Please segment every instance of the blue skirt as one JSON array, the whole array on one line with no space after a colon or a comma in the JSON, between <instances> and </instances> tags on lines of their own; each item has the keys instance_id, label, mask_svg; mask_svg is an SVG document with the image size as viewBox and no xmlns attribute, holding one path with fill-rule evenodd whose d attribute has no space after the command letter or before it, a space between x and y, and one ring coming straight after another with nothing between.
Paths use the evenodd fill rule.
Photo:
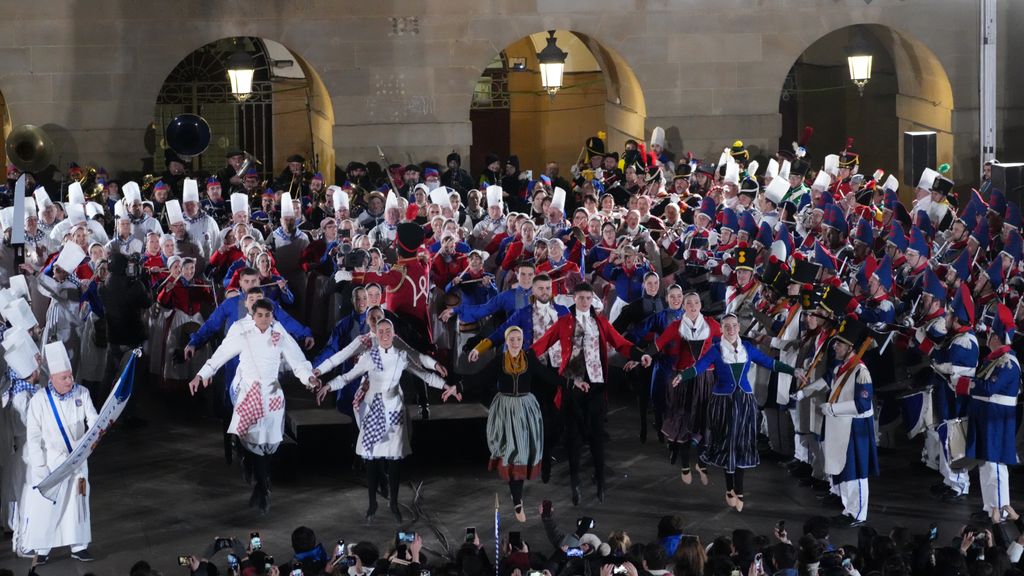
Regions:
<instances>
[{"instance_id":1,"label":"blue skirt","mask_svg":"<svg viewBox=\"0 0 1024 576\"><path fill-rule=\"evenodd\" d=\"M752 393L746 393L738 385L730 395L713 394L709 400L706 448L701 458L704 462L722 468L727 472L733 472L738 468L753 468L759 464L759 454L757 450L758 411L756 401Z\"/></svg>"}]
</instances>

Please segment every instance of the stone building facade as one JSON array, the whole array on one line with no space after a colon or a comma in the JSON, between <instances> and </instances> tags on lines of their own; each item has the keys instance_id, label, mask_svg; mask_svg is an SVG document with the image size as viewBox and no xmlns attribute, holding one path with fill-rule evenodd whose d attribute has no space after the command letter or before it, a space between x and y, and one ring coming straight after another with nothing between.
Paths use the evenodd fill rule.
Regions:
<instances>
[{"instance_id":1,"label":"stone building facade","mask_svg":"<svg viewBox=\"0 0 1024 576\"><path fill-rule=\"evenodd\" d=\"M139 171L145 140L162 82L181 59L200 46L225 37L256 36L281 42L315 72L329 95L333 116L332 141L338 163L375 157L378 144L400 158L441 160L452 148L467 156L472 137L469 115L475 82L498 51L529 34L550 29L570 30L585 38L607 74L609 139L614 147L626 136L647 136L655 125L666 127L670 148L708 154L739 137L756 149L775 150L780 134L779 96L788 72L803 51L823 36L851 25L871 24L877 37L890 49L898 80L897 112L901 130L927 129L939 131L939 161L953 164L955 178L976 179L978 155L979 6L976 0L261 0L185 0L171 3L148 0L2 0L0 7L8 30L0 39L0 88L12 126L28 123L44 126L60 145L60 155L119 171ZM1024 155L1021 110L1024 94L1011 57L1024 39L1011 38L1012 23L1024 21L1024 2L999 1L999 157L1012 159Z\"/></svg>"}]
</instances>

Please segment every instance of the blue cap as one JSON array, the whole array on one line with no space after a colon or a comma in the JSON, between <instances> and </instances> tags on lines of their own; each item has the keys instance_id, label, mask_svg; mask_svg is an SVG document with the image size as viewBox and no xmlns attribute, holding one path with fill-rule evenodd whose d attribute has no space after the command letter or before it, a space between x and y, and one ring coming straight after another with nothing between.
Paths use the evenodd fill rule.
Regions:
<instances>
[{"instance_id":1,"label":"blue cap","mask_svg":"<svg viewBox=\"0 0 1024 576\"><path fill-rule=\"evenodd\" d=\"M899 221L892 221L889 236L887 241L892 244L901 252L905 252L908 247L908 239Z\"/></svg>"},{"instance_id":2,"label":"blue cap","mask_svg":"<svg viewBox=\"0 0 1024 576\"><path fill-rule=\"evenodd\" d=\"M928 239L919 227L912 226L910 230L909 241L906 249L913 250L926 258L930 257L930 245Z\"/></svg>"},{"instance_id":3,"label":"blue cap","mask_svg":"<svg viewBox=\"0 0 1024 576\"><path fill-rule=\"evenodd\" d=\"M947 291L945 286L931 267L926 267L924 273L923 288L923 292L928 294L945 306L947 298Z\"/></svg>"},{"instance_id":4,"label":"blue cap","mask_svg":"<svg viewBox=\"0 0 1024 576\"><path fill-rule=\"evenodd\" d=\"M816 240L814 248L815 252L814 260L826 270L832 273L836 273L837 269L834 255L825 248L820 242Z\"/></svg>"},{"instance_id":5,"label":"blue cap","mask_svg":"<svg viewBox=\"0 0 1024 576\"><path fill-rule=\"evenodd\" d=\"M873 246L873 228L871 222L865 218L861 218L858 222L855 234L854 235L854 240L862 242L870 247Z\"/></svg>"}]
</instances>

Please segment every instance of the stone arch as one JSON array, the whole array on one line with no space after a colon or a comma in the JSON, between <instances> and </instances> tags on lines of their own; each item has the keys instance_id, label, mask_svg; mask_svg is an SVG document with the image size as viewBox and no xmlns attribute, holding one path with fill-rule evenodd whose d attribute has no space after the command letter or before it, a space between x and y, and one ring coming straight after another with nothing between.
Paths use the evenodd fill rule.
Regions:
<instances>
[{"instance_id":1,"label":"stone arch","mask_svg":"<svg viewBox=\"0 0 1024 576\"><path fill-rule=\"evenodd\" d=\"M906 194L915 182L908 180L904 167L903 131L935 131L937 135L936 164L952 163L955 173L953 113L955 109L952 84L944 66L935 53L916 35L887 25L869 23L841 26L821 35L805 46L792 60L793 64L781 88L780 111L783 117L780 146L787 146L805 124L815 124L816 134L809 147L818 163L827 154L837 152L844 144L847 135L856 137L855 147L861 152L871 145L861 172L870 172L878 168L897 175ZM844 48L858 35L875 55L873 74L861 97L849 79ZM786 115L787 98L808 101L816 100L817 112L795 121ZM817 80L800 82L800 68L818 67ZM859 138L854 133L838 135L829 127L842 126L845 119L848 131L860 131ZM966 176L974 171L964 164L959 173ZM812 117L825 118L826 122L815 122Z\"/></svg>"},{"instance_id":2,"label":"stone arch","mask_svg":"<svg viewBox=\"0 0 1024 576\"><path fill-rule=\"evenodd\" d=\"M176 113L191 111L202 114L202 108L216 109L219 118L207 118L213 129L213 140L202 162L201 172L214 172L223 165L222 151L237 146L253 152L263 163L263 177L271 178L275 167L282 166L289 155L299 153L306 157L308 168L318 167L329 184L333 181L335 155L333 145L334 111L330 95L321 77L309 62L294 50L268 37L256 36L227 36L209 41L185 53L165 75L156 98L157 104L153 121L155 172L161 169L164 124ZM253 55L256 66L254 96L244 103L238 103L231 97L223 62L237 44ZM202 91L206 100L201 101L187 94L189 82Z\"/></svg>"},{"instance_id":3,"label":"stone arch","mask_svg":"<svg viewBox=\"0 0 1024 576\"><path fill-rule=\"evenodd\" d=\"M536 39L546 35L545 31L538 31L521 37L496 50L504 65L509 66L509 58L521 61L523 70L508 70L508 87L512 96L509 103L511 152L519 154L523 168L542 169L547 160L559 161L565 174L576 159L586 138L600 131L607 133L606 142L609 150L621 150L629 137L643 141L647 111L642 88L633 69L615 49L590 34L570 29L554 28L563 51L567 42L572 49L589 51L585 59L594 64L593 68L581 71L576 77L568 68L564 87L553 99L542 93L536 52L544 46ZM539 142L535 149L515 143L528 141ZM482 156L475 138L474 157ZM489 68L481 67L483 79L487 77ZM498 59L492 54L492 65L497 65ZM559 113L557 121L550 113ZM483 167L474 165L473 170L478 171Z\"/></svg>"}]
</instances>

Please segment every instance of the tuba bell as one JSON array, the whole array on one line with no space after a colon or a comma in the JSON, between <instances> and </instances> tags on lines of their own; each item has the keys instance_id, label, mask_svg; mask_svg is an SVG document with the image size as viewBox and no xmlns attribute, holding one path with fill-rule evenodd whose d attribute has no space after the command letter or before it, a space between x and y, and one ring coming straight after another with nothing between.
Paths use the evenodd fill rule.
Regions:
<instances>
[{"instance_id":1,"label":"tuba bell","mask_svg":"<svg viewBox=\"0 0 1024 576\"><path fill-rule=\"evenodd\" d=\"M235 174L235 177L242 178L249 169L254 166L262 166L262 162L250 153L248 152L244 152L245 159Z\"/></svg>"},{"instance_id":2,"label":"tuba bell","mask_svg":"<svg viewBox=\"0 0 1024 576\"><path fill-rule=\"evenodd\" d=\"M165 129L165 138L168 148L184 160L202 154L210 144L212 137L212 133L209 125L205 119L195 114L180 114L172 119Z\"/></svg>"},{"instance_id":3,"label":"tuba bell","mask_svg":"<svg viewBox=\"0 0 1024 576\"><path fill-rule=\"evenodd\" d=\"M6 142L6 152L10 162L23 172L33 173L42 171L52 163L53 145L49 137L44 130L36 126L26 124L14 128L8 136Z\"/></svg>"}]
</instances>

